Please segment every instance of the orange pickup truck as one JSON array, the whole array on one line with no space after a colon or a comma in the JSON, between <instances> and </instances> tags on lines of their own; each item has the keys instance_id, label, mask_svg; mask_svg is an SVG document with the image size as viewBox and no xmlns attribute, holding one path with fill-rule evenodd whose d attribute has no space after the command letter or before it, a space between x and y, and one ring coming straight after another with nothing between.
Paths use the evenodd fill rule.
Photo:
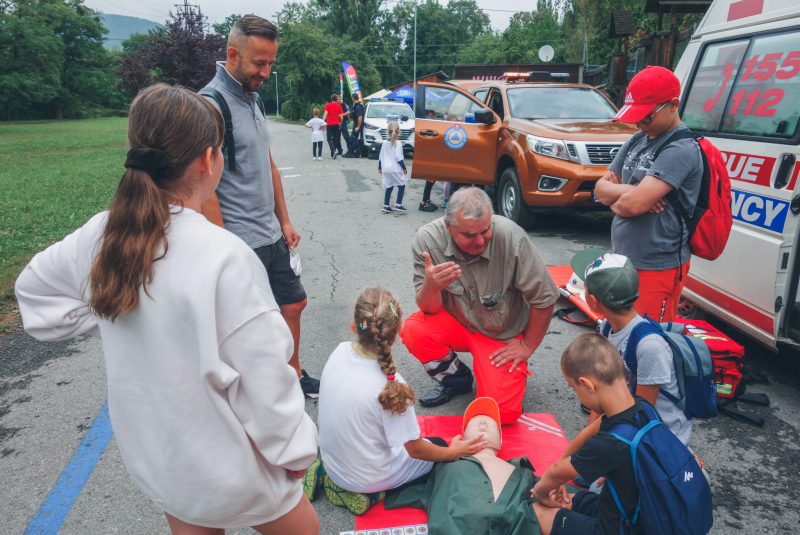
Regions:
<instances>
[{"instance_id":1,"label":"orange pickup truck","mask_svg":"<svg viewBox=\"0 0 800 535\"><path fill-rule=\"evenodd\" d=\"M536 212L556 207L598 208L593 193L595 183L601 177L623 143L637 131L635 127L622 123L611 123L617 109L601 92L588 85L547 82L529 82L525 73L511 75L516 81L495 81L476 84L472 82L458 86L451 84L419 83L416 104L415 147L412 178L492 186L497 212L526 228L531 228Z\"/></svg>"}]
</instances>

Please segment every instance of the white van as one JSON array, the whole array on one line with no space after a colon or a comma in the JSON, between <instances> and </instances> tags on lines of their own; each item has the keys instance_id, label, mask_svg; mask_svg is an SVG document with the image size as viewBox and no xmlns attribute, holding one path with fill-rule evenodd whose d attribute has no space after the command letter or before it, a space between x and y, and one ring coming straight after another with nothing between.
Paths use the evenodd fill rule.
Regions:
<instances>
[{"instance_id":1,"label":"white van","mask_svg":"<svg viewBox=\"0 0 800 535\"><path fill-rule=\"evenodd\" d=\"M800 346L800 300L798 294L798 280L800 276L800 249L797 244L800 215L800 161L800 2L796 0L715 0L692 37L675 71L683 89L680 112L684 123L696 133L704 135L721 150L731 179L734 221L730 239L723 254L714 262L693 257L683 296L693 304L736 327L772 349L782 345Z\"/></svg>"}]
</instances>

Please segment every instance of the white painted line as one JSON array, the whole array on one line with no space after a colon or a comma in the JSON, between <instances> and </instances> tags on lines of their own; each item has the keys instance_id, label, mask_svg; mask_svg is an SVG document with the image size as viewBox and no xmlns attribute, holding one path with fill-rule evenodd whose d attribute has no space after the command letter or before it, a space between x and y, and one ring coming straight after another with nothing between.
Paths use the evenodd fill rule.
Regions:
<instances>
[{"instance_id":1,"label":"white painted line","mask_svg":"<svg viewBox=\"0 0 800 535\"><path fill-rule=\"evenodd\" d=\"M290 178L303 176L300 174L296 174L294 175L282 175L281 179L282 178Z\"/></svg>"},{"instance_id":2,"label":"white painted line","mask_svg":"<svg viewBox=\"0 0 800 535\"><path fill-rule=\"evenodd\" d=\"M283 170L294 169L294 167L286 167L282 168L278 168L278 170Z\"/></svg>"}]
</instances>

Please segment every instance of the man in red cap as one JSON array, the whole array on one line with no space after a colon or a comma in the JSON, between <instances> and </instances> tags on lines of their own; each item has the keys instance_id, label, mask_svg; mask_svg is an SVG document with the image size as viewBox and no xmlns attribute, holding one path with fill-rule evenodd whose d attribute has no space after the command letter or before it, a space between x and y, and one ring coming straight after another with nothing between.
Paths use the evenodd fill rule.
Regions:
<instances>
[{"instance_id":1,"label":"man in red cap","mask_svg":"<svg viewBox=\"0 0 800 535\"><path fill-rule=\"evenodd\" d=\"M703 170L703 162L700 147L678 115L680 85L676 76L668 69L650 66L636 75L629 84L624 104L613 120L634 124L642 131L623 144L607 172L596 185L595 196L602 203L609 206L616 215L612 224L612 253L628 256L640 276L639 298L633 307L639 314L647 313L655 321L673 321L677 315L678 304L688 270L691 253L688 243L688 231L670 202L665 199L668 195L682 205L691 217L699 195Z\"/></svg>"}]
</instances>

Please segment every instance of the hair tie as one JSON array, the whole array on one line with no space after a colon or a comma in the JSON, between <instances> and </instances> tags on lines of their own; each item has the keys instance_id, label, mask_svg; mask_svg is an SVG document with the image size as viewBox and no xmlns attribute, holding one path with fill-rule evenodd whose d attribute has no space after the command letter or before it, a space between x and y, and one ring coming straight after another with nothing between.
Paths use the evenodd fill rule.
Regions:
<instances>
[{"instance_id":1,"label":"hair tie","mask_svg":"<svg viewBox=\"0 0 800 535\"><path fill-rule=\"evenodd\" d=\"M166 153L158 149L143 147L137 147L129 150L127 156L124 166L127 168L132 168L139 169L148 173L154 180L158 180L163 177L164 172L170 168L171 164L170 159Z\"/></svg>"},{"instance_id":2,"label":"hair tie","mask_svg":"<svg viewBox=\"0 0 800 535\"><path fill-rule=\"evenodd\" d=\"M395 317L398 317L398 312L394 304L395 303L390 302L390 308L392 312Z\"/></svg>"},{"instance_id":3,"label":"hair tie","mask_svg":"<svg viewBox=\"0 0 800 535\"><path fill-rule=\"evenodd\" d=\"M393 380L395 379L395 375L393 373L392 375L388 375L386 376L387 380Z\"/></svg>"},{"instance_id":4,"label":"hair tie","mask_svg":"<svg viewBox=\"0 0 800 535\"><path fill-rule=\"evenodd\" d=\"M367 328L367 321L365 320L363 320L362 324L359 325L359 328L362 330L366 330Z\"/></svg>"}]
</instances>

